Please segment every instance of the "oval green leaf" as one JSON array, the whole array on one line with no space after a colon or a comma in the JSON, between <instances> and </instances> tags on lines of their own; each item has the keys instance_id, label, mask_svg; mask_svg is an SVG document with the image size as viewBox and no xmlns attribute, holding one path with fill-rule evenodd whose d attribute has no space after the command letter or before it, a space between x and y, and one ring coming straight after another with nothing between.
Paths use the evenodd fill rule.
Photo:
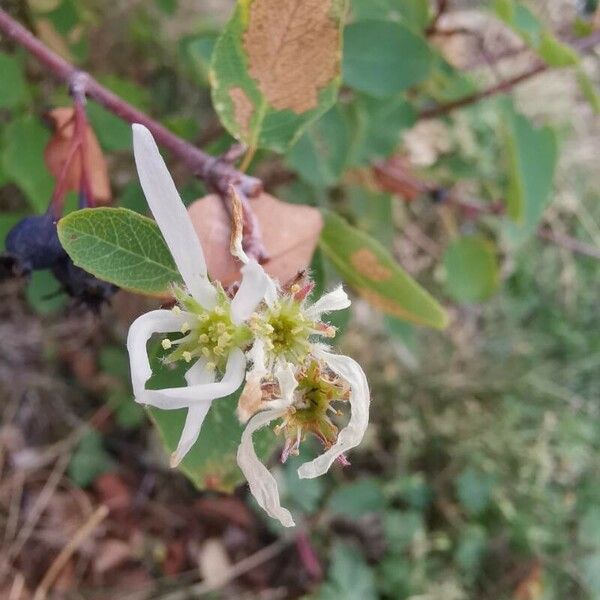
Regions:
<instances>
[{"instance_id":1,"label":"oval green leaf","mask_svg":"<svg viewBox=\"0 0 600 600\"><path fill-rule=\"evenodd\" d=\"M376 97L385 98L403 91L427 79L431 71L433 63L433 53L424 38L403 24L378 20L365 20L349 25L344 32L343 78L345 83L351 87Z\"/></svg>"},{"instance_id":2,"label":"oval green leaf","mask_svg":"<svg viewBox=\"0 0 600 600\"><path fill-rule=\"evenodd\" d=\"M404 320L441 329L447 325L447 316L440 304L399 266L385 248L377 241L349 224L339 216L328 212L325 216L325 225L321 233L320 247L339 272L344 280L373 305L387 313Z\"/></svg>"},{"instance_id":3,"label":"oval green leaf","mask_svg":"<svg viewBox=\"0 0 600 600\"><path fill-rule=\"evenodd\" d=\"M75 264L95 276L130 291L151 296L168 296L170 283L181 283L181 277L156 223L150 219L130 210L121 208L95 208L76 211L61 219L58 224L58 232L61 243Z\"/></svg>"},{"instance_id":4,"label":"oval green leaf","mask_svg":"<svg viewBox=\"0 0 600 600\"><path fill-rule=\"evenodd\" d=\"M451 297L459 302L476 302L484 300L491 296L497 289L499 281L499 270L496 249L492 243L480 236L467 236L456 239L446 250L443 260L446 273L446 287Z\"/></svg>"}]
</instances>

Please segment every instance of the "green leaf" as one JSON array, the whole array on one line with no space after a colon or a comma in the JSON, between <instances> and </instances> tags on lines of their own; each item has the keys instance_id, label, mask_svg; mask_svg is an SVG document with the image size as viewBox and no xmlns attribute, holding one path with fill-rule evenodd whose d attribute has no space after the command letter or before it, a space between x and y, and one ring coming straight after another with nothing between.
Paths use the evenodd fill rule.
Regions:
<instances>
[{"instance_id":1,"label":"green leaf","mask_svg":"<svg viewBox=\"0 0 600 600\"><path fill-rule=\"evenodd\" d=\"M131 291L152 296L168 295L169 284L181 282L181 277L161 234L155 222L135 212L121 208L96 208L77 211L68 215L58 222L58 232L61 243L75 264L99 278Z\"/></svg>"},{"instance_id":2,"label":"green leaf","mask_svg":"<svg viewBox=\"0 0 600 600\"><path fill-rule=\"evenodd\" d=\"M558 155L558 144L555 133L550 127L536 128L525 116L512 112L508 116L508 125L506 133L506 152L508 160L508 185L506 193L507 209L508 216L517 223L507 228L508 235L514 242L520 242L535 233L550 198Z\"/></svg>"},{"instance_id":3,"label":"green leaf","mask_svg":"<svg viewBox=\"0 0 600 600\"><path fill-rule=\"evenodd\" d=\"M477 470L470 466L461 473L456 482L456 489L458 498L463 507L469 512L475 514L479 514L487 508L490 502L493 488L495 482L492 476Z\"/></svg>"},{"instance_id":4,"label":"green leaf","mask_svg":"<svg viewBox=\"0 0 600 600\"><path fill-rule=\"evenodd\" d=\"M111 470L114 466L111 458L103 447L101 434L94 430L89 430L80 441L72 457L68 467L68 473L70 478L80 487L86 487L92 483L98 476Z\"/></svg>"},{"instance_id":5,"label":"green leaf","mask_svg":"<svg viewBox=\"0 0 600 600\"><path fill-rule=\"evenodd\" d=\"M378 20L367 20L354 23L345 28L344 37L343 76L346 84L353 88L379 98L392 96L409 88L425 80L430 75L433 63L433 54L424 38L403 24Z\"/></svg>"},{"instance_id":6,"label":"green leaf","mask_svg":"<svg viewBox=\"0 0 600 600\"><path fill-rule=\"evenodd\" d=\"M90 101L87 106L87 114L102 147L108 151L131 150L131 128L129 124L114 115L95 102ZM147 111L151 103L150 93L147 89L113 75L100 78L101 83L118 95L141 110Z\"/></svg>"},{"instance_id":7,"label":"green leaf","mask_svg":"<svg viewBox=\"0 0 600 600\"><path fill-rule=\"evenodd\" d=\"M478 525L473 525L465 528L460 537L456 551L456 561L461 569L468 573L472 578L476 576L487 547L488 537L485 528Z\"/></svg>"},{"instance_id":8,"label":"green leaf","mask_svg":"<svg viewBox=\"0 0 600 600\"><path fill-rule=\"evenodd\" d=\"M579 569L582 574L582 578L589 592L591 593L590 600L596 600L600 599L600 552L599 552L583 557L579 560Z\"/></svg>"},{"instance_id":9,"label":"green leaf","mask_svg":"<svg viewBox=\"0 0 600 600\"><path fill-rule=\"evenodd\" d=\"M0 216L0 248L5 249L5 240L8 233L19 221L23 219L26 215L22 213L2 213Z\"/></svg>"},{"instance_id":10,"label":"green leaf","mask_svg":"<svg viewBox=\"0 0 600 600\"><path fill-rule=\"evenodd\" d=\"M595 114L600 114L600 94L596 88L595 84L583 69L578 70L578 81L581 92L592 108Z\"/></svg>"},{"instance_id":11,"label":"green leaf","mask_svg":"<svg viewBox=\"0 0 600 600\"><path fill-rule=\"evenodd\" d=\"M166 15L171 16L175 14L177 10L178 6L178 0L155 0L156 5L163 11Z\"/></svg>"},{"instance_id":12,"label":"green leaf","mask_svg":"<svg viewBox=\"0 0 600 600\"><path fill-rule=\"evenodd\" d=\"M302 479L298 477L297 470L303 463L313 459L303 447L300 456L293 456L288 459L283 468L283 499L282 504L287 507L293 512L297 509L305 513L310 514L314 512L319 506L324 493L325 483L324 478Z\"/></svg>"},{"instance_id":13,"label":"green leaf","mask_svg":"<svg viewBox=\"0 0 600 600\"><path fill-rule=\"evenodd\" d=\"M332 554L332 559L328 574L328 579L316 595L316 600L376 600L378 596L376 589L374 575L360 553L354 549L338 543L334 548Z\"/></svg>"},{"instance_id":14,"label":"green leaf","mask_svg":"<svg viewBox=\"0 0 600 600\"><path fill-rule=\"evenodd\" d=\"M328 211L325 216L325 225L321 234L320 247L339 272L345 281L352 286L366 299L374 305L387 313L408 321L437 328L444 328L447 324L447 315L441 306L397 264L388 252L380 243L361 231L350 225L342 218Z\"/></svg>"},{"instance_id":15,"label":"green leaf","mask_svg":"<svg viewBox=\"0 0 600 600\"><path fill-rule=\"evenodd\" d=\"M383 522L385 535L389 545L397 551L405 550L415 543L415 541L424 536L425 528L422 513L416 510L387 510L383 516Z\"/></svg>"},{"instance_id":16,"label":"green leaf","mask_svg":"<svg viewBox=\"0 0 600 600\"><path fill-rule=\"evenodd\" d=\"M330 511L337 515L342 515L351 519L359 518L364 515L381 511L385 505L385 501L381 488L381 483L374 479L363 479L337 488L330 497L327 504Z\"/></svg>"},{"instance_id":17,"label":"green leaf","mask_svg":"<svg viewBox=\"0 0 600 600\"><path fill-rule=\"evenodd\" d=\"M212 55L217 39L218 35L212 32L209 32L183 38L179 46L181 55L188 66L195 80L199 85L206 86L209 82L210 65Z\"/></svg>"},{"instance_id":18,"label":"green leaf","mask_svg":"<svg viewBox=\"0 0 600 600\"><path fill-rule=\"evenodd\" d=\"M43 271L34 271L26 288L26 296L28 304L37 314L44 315L48 315L56 312L64 307L67 302L67 297L62 291L60 285L50 271L45 270Z\"/></svg>"},{"instance_id":19,"label":"green leaf","mask_svg":"<svg viewBox=\"0 0 600 600\"><path fill-rule=\"evenodd\" d=\"M199 438L183 460L179 467L198 488L231 492L236 486L244 481L242 474L237 466L236 455L244 426L237 420L236 409L242 386L234 394L214 401L203 424ZM167 452L172 453L176 448L184 425L187 409L166 411L150 407L149 413L158 430ZM161 389L185 384L183 376L186 365L172 370L161 362L160 346L156 345L155 351L150 353L153 375L146 385L150 389ZM270 427L266 427L254 434L254 443L258 455L264 462L273 451L276 445L276 439Z\"/></svg>"},{"instance_id":20,"label":"green leaf","mask_svg":"<svg viewBox=\"0 0 600 600\"><path fill-rule=\"evenodd\" d=\"M446 273L446 287L451 297L459 302L475 302L484 300L492 295L497 289L499 282L499 269L496 249L493 243L480 236L474 235L458 238L449 245L444 254L443 262Z\"/></svg>"},{"instance_id":21,"label":"green leaf","mask_svg":"<svg viewBox=\"0 0 600 600\"><path fill-rule=\"evenodd\" d=\"M120 119L96 103L90 101L87 106L87 114L94 130L103 149L109 152L123 150L127 150L131 148L131 129L130 125Z\"/></svg>"},{"instance_id":22,"label":"green leaf","mask_svg":"<svg viewBox=\"0 0 600 600\"><path fill-rule=\"evenodd\" d=\"M53 179L46 168L43 157L44 150L49 137L49 132L33 117L28 115L19 117L8 124L2 132L5 141L2 156L2 166L6 176L20 187L26 195L33 210L38 213L44 212L49 202L53 187Z\"/></svg>"},{"instance_id":23,"label":"green leaf","mask_svg":"<svg viewBox=\"0 0 600 600\"><path fill-rule=\"evenodd\" d=\"M532 12L522 3L511 0L496 0L494 7L497 16L516 32L528 46L532 48L550 67L563 67L579 64L581 59L577 52L572 48L558 39L551 31L547 30Z\"/></svg>"},{"instance_id":24,"label":"green leaf","mask_svg":"<svg viewBox=\"0 0 600 600\"><path fill-rule=\"evenodd\" d=\"M26 85L19 61L15 57L5 54L0 54L0 108L14 108L22 104L26 97Z\"/></svg>"},{"instance_id":25,"label":"green leaf","mask_svg":"<svg viewBox=\"0 0 600 600\"><path fill-rule=\"evenodd\" d=\"M568 45L561 42L551 32L545 31L541 34L541 38L537 49L538 53L543 60L550 66L559 68L579 64L581 58L576 51Z\"/></svg>"},{"instance_id":26,"label":"green leaf","mask_svg":"<svg viewBox=\"0 0 600 600\"><path fill-rule=\"evenodd\" d=\"M402 21L411 28L418 30L424 30L430 19L429 0L402 0L402 3L397 0L352 0L352 13L355 20L377 19L389 21Z\"/></svg>"},{"instance_id":27,"label":"green leaf","mask_svg":"<svg viewBox=\"0 0 600 600\"><path fill-rule=\"evenodd\" d=\"M578 538L579 544L589 549L600 550L600 506L592 506L587 509L580 522L578 528Z\"/></svg>"},{"instance_id":28,"label":"green leaf","mask_svg":"<svg viewBox=\"0 0 600 600\"><path fill-rule=\"evenodd\" d=\"M313 3L297 3L295 11L288 10L288 3L280 0L240 0L232 16L216 44L212 58L211 75L213 104L222 122L232 135L251 147L262 147L282 152L296 140L307 125L334 105L340 84L339 69L339 57L342 37L341 28L348 0L324 0L320 6Z\"/></svg>"},{"instance_id":29,"label":"green leaf","mask_svg":"<svg viewBox=\"0 0 600 600\"><path fill-rule=\"evenodd\" d=\"M303 180L317 187L327 187L335 185L338 181L345 167L349 144L348 131L344 117L339 107L334 107L313 124L309 128L288 153L287 162L300 176Z\"/></svg>"},{"instance_id":30,"label":"green leaf","mask_svg":"<svg viewBox=\"0 0 600 600\"><path fill-rule=\"evenodd\" d=\"M416 123L417 114L413 106L403 98L395 97L383 100L362 95L358 95L356 99L349 108L350 118L353 126L351 134L353 138L348 162L350 166L361 166L369 164L378 159L390 156L399 145L402 131L411 127Z\"/></svg>"}]
</instances>

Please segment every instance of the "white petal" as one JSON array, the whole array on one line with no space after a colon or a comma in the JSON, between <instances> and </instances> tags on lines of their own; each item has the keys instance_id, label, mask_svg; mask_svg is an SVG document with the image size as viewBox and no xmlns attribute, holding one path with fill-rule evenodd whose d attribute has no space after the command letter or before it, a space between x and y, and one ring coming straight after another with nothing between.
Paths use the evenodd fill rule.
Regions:
<instances>
[{"instance_id":1,"label":"white petal","mask_svg":"<svg viewBox=\"0 0 600 600\"><path fill-rule=\"evenodd\" d=\"M312 461L303 464L298 470L299 478L313 478L324 474L338 457L356 446L360 444L368 425L369 415L370 394L366 377L361 367L354 360L347 356L337 355L322 351L316 351L314 357L324 360L330 368L348 382L351 388L349 401L351 409L351 414L348 424L340 431L336 443L330 448Z\"/></svg>"},{"instance_id":2,"label":"white petal","mask_svg":"<svg viewBox=\"0 0 600 600\"><path fill-rule=\"evenodd\" d=\"M203 422L212 404L212 400L208 400L203 403L188 407L188 410L185 422L177 448L171 456L170 464L173 468L179 465L182 460L192 447L199 437ZM206 360L200 359L189 369L185 376L188 385L196 385L210 383L214 381L214 371L206 369Z\"/></svg>"},{"instance_id":3,"label":"white petal","mask_svg":"<svg viewBox=\"0 0 600 600\"><path fill-rule=\"evenodd\" d=\"M186 313L177 313L167 310L156 310L145 314L136 319L129 329L127 342L127 346L129 354L132 385L136 401L141 402L144 394L145 384L152 374L147 351L147 343L154 333L169 333L179 331L187 317Z\"/></svg>"},{"instance_id":4,"label":"white petal","mask_svg":"<svg viewBox=\"0 0 600 600\"><path fill-rule=\"evenodd\" d=\"M242 323L252 315L256 308L265 297L270 278L259 264L255 260L251 260L241 268L241 272L243 277L239 288L231 303L231 313L232 321L238 325Z\"/></svg>"},{"instance_id":5,"label":"white petal","mask_svg":"<svg viewBox=\"0 0 600 600\"><path fill-rule=\"evenodd\" d=\"M341 310L350 306L351 302L341 285L334 290L324 295L305 311L307 316L315 320L320 319L321 315L324 313Z\"/></svg>"},{"instance_id":6,"label":"white petal","mask_svg":"<svg viewBox=\"0 0 600 600\"><path fill-rule=\"evenodd\" d=\"M269 277L267 285L267 289L265 295L265 301L267 305L272 308L276 303L278 298L278 287L275 281L270 277Z\"/></svg>"},{"instance_id":7,"label":"white petal","mask_svg":"<svg viewBox=\"0 0 600 600\"><path fill-rule=\"evenodd\" d=\"M175 262L190 293L201 305L208 309L214 308L217 292L208 279L205 259L200 242L183 203L150 131L141 124L133 124L133 140L135 161L141 185L152 213L163 235Z\"/></svg>"},{"instance_id":8,"label":"white petal","mask_svg":"<svg viewBox=\"0 0 600 600\"><path fill-rule=\"evenodd\" d=\"M276 480L266 467L259 460L254 449L252 438L253 433L270 422L280 417L285 413L285 409L281 410L268 410L255 415L248 423L242 435L241 441L237 454L238 465L247 480L252 494L260 506L266 511L268 515L280 521L283 526L288 527L294 526L294 522L289 511L281 506Z\"/></svg>"},{"instance_id":9,"label":"white petal","mask_svg":"<svg viewBox=\"0 0 600 600\"><path fill-rule=\"evenodd\" d=\"M178 466L198 439L202 426L204 420L211 406L211 400L204 403L188 407L184 427L176 450L172 454L170 460L170 465L173 469Z\"/></svg>"},{"instance_id":10,"label":"white petal","mask_svg":"<svg viewBox=\"0 0 600 600\"><path fill-rule=\"evenodd\" d=\"M268 371L266 363L265 345L263 340L256 337L251 348L246 354L248 360L252 362L252 366L248 373L247 378L253 377L262 378Z\"/></svg>"},{"instance_id":11,"label":"white petal","mask_svg":"<svg viewBox=\"0 0 600 600\"><path fill-rule=\"evenodd\" d=\"M285 403L286 405L290 405L293 401L293 394L298 385L298 383L295 377L294 372L290 364L288 363L284 366L279 368L275 374L279 383L281 398Z\"/></svg>"},{"instance_id":12,"label":"white petal","mask_svg":"<svg viewBox=\"0 0 600 600\"><path fill-rule=\"evenodd\" d=\"M225 397L236 391L242 383L244 379L246 360L244 353L235 347L228 357L225 373L220 382L202 383L188 386L155 390L146 390L143 395L143 402L165 410L178 409L204 403L208 400Z\"/></svg>"}]
</instances>

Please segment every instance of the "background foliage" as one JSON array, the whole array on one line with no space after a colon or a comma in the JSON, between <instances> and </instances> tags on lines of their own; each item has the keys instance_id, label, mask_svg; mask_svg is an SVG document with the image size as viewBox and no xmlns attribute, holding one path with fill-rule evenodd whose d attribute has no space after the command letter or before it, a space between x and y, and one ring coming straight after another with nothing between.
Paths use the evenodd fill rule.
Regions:
<instances>
[{"instance_id":1,"label":"background foliage","mask_svg":"<svg viewBox=\"0 0 600 600\"><path fill-rule=\"evenodd\" d=\"M297 481L293 464L275 467L285 490L284 502L300 517L300 533L268 564L228 587L217 584L219 598L250 591L290 597L435 600L600 598L599 337L597 261L540 239L539 228L571 236L596 249L600 244L597 160L597 54L584 59L566 43L591 34L598 25L593 3L529 2L452 3L438 27L459 33L437 36L428 34L436 6L423 0L353 0L342 38L341 81L331 81L311 115L286 123L272 107L243 134L231 119L231 106L219 109L219 84L211 92L210 80L230 81L232 58L213 52L220 33L239 29L239 13L226 25L232 3L165 0L143 3L118 0L109 10L97 0L32 0L8 6L54 50L98 76L101 82L190 141L215 154L228 149L235 133L257 148L249 168L283 201L323 208L327 221L311 267L321 290L341 278L357 292L353 309L340 320L340 345L366 367L374 396L373 423L364 447L352 455L352 467L313 481ZM3 409L3 441L12 471L23 475L21 504L10 484L0 502L22 530L49 474L44 452L62 439L66 474L56 502L68 506L73 488L92 504L127 496L92 543L95 551L78 555L64 581L67 595L82 589L146 590L150 599L172 588L186 589L200 573L204 579L285 535L249 511L243 488L232 500L197 491L181 475L167 470L164 454L143 411L131 401L123 337L134 315L157 302L121 293L100 320L72 310L51 275L40 272L26 285L2 285L0 393ZM18 48L2 41L0 67L0 237L25 214L44 212L54 186L42 154L51 134L40 116L50 107L69 104L68 94ZM146 215L147 209L132 168L130 127L91 101L87 113L108 159L115 206ZM18 552L18 532L5 536L12 588L16 572L33 591L49 564L31 536ZM550 67L543 77L432 119L423 118L428 111L522 72L537 60ZM151 291L143 280L115 282L129 289L159 296L173 267L151 224L133 213L118 215L145 228L164 272ZM393 282L369 282L349 259L361 247L369 248L393 274ZM204 186L175 162L172 167L187 203L205 194ZM119 541L124 558L104 570L95 561L109 542ZM82 213L73 213L61 226L80 235L98 235ZM525 45L528 49L497 63L489 57ZM413 325L444 326L445 316L432 298L443 304L450 323L444 332ZM191 476L209 488L203 462ZM214 539L227 559L217 559L207 550ZM98 410L111 413L100 425L88 419ZM261 128L271 118L277 123L278 138ZM40 523L49 527L56 516L48 509ZM246 87L249 97L262 103L259 89ZM114 263L95 273L109 279ZM71 510L73 531L80 525Z\"/></svg>"}]
</instances>

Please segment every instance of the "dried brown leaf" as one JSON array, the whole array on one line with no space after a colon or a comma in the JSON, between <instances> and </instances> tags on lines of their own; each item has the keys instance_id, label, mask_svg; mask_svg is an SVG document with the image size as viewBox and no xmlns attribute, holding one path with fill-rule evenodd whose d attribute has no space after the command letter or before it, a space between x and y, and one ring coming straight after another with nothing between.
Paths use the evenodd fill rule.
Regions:
<instances>
[{"instance_id":1,"label":"dried brown leaf","mask_svg":"<svg viewBox=\"0 0 600 600\"><path fill-rule=\"evenodd\" d=\"M270 257L264 265L266 271L274 278L284 284L308 267L317 244L323 224L321 213L315 208L285 203L267 194L263 194L258 198L251 200L251 206L259 222L264 244ZM193 203L189 208L189 214L202 244L210 276L227 286L240 279L240 263L230 255L230 219L219 197L215 195L210 195Z\"/></svg>"},{"instance_id":2,"label":"dried brown leaf","mask_svg":"<svg viewBox=\"0 0 600 600\"><path fill-rule=\"evenodd\" d=\"M248 58L250 75L256 80L261 91L273 107L279 110L289 109L299 114L318 107L318 92L338 74L339 52L339 32L335 22L329 15L332 0L254 0L250 7L249 25L244 35L244 45Z\"/></svg>"},{"instance_id":3,"label":"dried brown leaf","mask_svg":"<svg viewBox=\"0 0 600 600\"><path fill-rule=\"evenodd\" d=\"M53 125L54 133L47 145L44 154L45 161L49 170L55 178L59 177L70 152L74 134L74 109L70 107L61 107L48 112L47 115ZM99 204L107 204L111 198L110 182L106 162L96 136L91 127L87 126L86 139L85 138L86 164L93 199ZM80 187L81 169L81 160L77 155L68 171L65 184L68 191L78 191Z\"/></svg>"}]
</instances>

